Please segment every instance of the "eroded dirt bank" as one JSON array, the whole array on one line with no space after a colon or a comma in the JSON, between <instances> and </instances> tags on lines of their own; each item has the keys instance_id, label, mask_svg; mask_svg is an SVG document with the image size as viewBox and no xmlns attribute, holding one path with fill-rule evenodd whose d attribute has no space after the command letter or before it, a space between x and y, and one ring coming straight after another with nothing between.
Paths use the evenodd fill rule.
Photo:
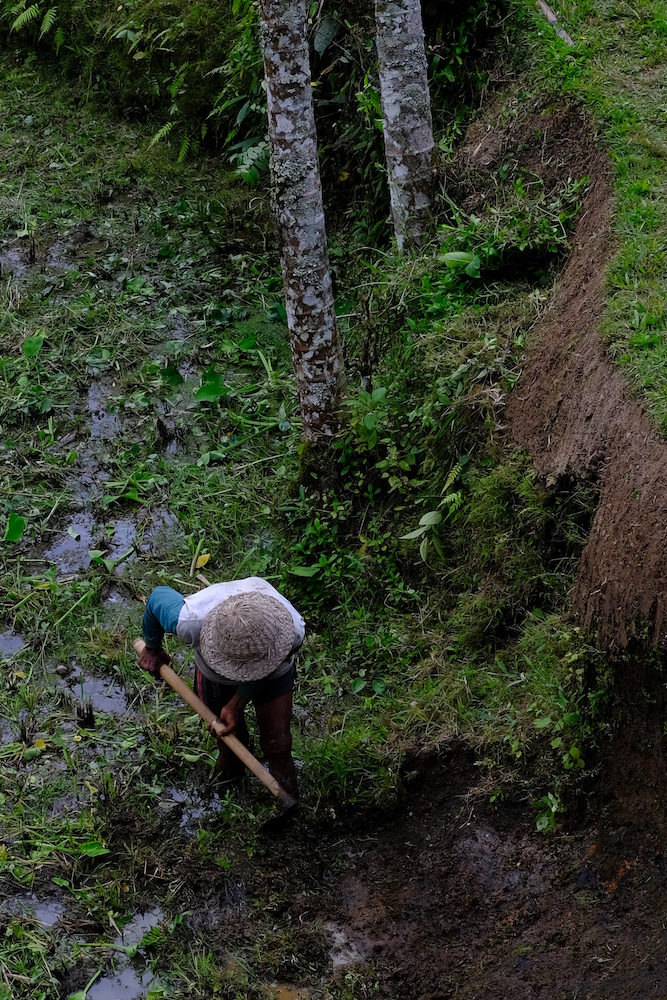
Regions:
<instances>
[{"instance_id":1,"label":"eroded dirt bank","mask_svg":"<svg viewBox=\"0 0 667 1000\"><path fill-rule=\"evenodd\" d=\"M605 302L605 268L614 250L611 228L613 195L607 158L588 141L591 183L575 236L574 247L550 309L535 327L525 368L506 410L512 438L530 453L537 470L546 477L598 478L600 499L589 539L582 556L574 594L574 607L584 625L597 627L601 644L617 655L645 621L654 644L667 647L667 576L665 566L667 551L667 443L659 436L637 402L631 399L624 378L608 358L598 330Z\"/></svg>"}]
</instances>

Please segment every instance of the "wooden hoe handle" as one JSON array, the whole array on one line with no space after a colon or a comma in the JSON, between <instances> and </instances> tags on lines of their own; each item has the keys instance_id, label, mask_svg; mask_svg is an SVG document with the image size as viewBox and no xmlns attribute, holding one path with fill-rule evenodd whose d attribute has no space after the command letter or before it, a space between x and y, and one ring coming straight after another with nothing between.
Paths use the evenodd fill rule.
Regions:
<instances>
[{"instance_id":1,"label":"wooden hoe handle","mask_svg":"<svg viewBox=\"0 0 667 1000\"><path fill-rule=\"evenodd\" d=\"M247 748L232 734L222 735L220 731L224 728L218 717L205 705L189 687L168 665L161 665L160 676L216 733L232 751L281 803L286 808L290 808L296 804L296 800L288 794ZM146 643L137 637L132 644L137 654L141 655Z\"/></svg>"}]
</instances>

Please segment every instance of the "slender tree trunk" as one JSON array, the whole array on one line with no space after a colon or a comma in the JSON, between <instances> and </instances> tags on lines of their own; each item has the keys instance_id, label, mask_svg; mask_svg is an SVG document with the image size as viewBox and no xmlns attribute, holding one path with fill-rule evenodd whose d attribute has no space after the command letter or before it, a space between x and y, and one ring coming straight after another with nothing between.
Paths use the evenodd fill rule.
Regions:
<instances>
[{"instance_id":1,"label":"slender tree trunk","mask_svg":"<svg viewBox=\"0 0 667 1000\"><path fill-rule=\"evenodd\" d=\"M305 438L311 441L333 435L336 429L336 414L344 384L344 373L334 307L317 150L317 141L312 96L305 0L260 0L262 40L267 96L274 205L282 252L282 267L287 316Z\"/></svg>"},{"instance_id":2,"label":"slender tree trunk","mask_svg":"<svg viewBox=\"0 0 667 1000\"><path fill-rule=\"evenodd\" d=\"M428 232L431 219L430 209L433 178L432 155L433 135L424 38L420 0L375 0L377 46L386 156L394 230L399 250L420 244Z\"/></svg>"}]
</instances>

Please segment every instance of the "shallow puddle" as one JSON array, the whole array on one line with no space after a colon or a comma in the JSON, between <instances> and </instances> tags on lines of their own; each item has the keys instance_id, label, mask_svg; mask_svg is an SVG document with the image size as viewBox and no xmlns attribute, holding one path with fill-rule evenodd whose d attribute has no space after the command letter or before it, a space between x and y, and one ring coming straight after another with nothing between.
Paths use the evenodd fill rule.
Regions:
<instances>
[{"instance_id":1,"label":"shallow puddle","mask_svg":"<svg viewBox=\"0 0 667 1000\"><path fill-rule=\"evenodd\" d=\"M361 964L367 959L368 955L364 953L366 949L361 947L359 942L352 940L348 930L333 923L326 923L324 929L329 940L330 948L329 954L332 961L334 973Z\"/></svg>"},{"instance_id":2,"label":"shallow puddle","mask_svg":"<svg viewBox=\"0 0 667 1000\"><path fill-rule=\"evenodd\" d=\"M84 570L90 565L91 559L89 552L93 545L93 532L95 524L95 520L92 514L81 513L74 517L65 534L59 537L50 548L45 551L46 558L57 566L60 573L69 574Z\"/></svg>"},{"instance_id":3,"label":"shallow puddle","mask_svg":"<svg viewBox=\"0 0 667 1000\"><path fill-rule=\"evenodd\" d=\"M139 527L132 517L114 518L103 524L98 524L93 514L82 512L73 517L69 525L44 552L45 558L55 565L60 573L67 575L84 571L89 568L91 561L90 551L97 548L103 552L105 558L116 560L126 557L128 562L136 557L136 551L127 557L128 552L134 548L141 552L155 551L156 547L170 539L178 528L178 521L167 509L162 509L155 511L148 524ZM125 560L115 569L119 574L123 572ZM3 648L0 643L0 656Z\"/></svg>"},{"instance_id":4,"label":"shallow puddle","mask_svg":"<svg viewBox=\"0 0 667 1000\"><path fill-rule=\"evenodd\" d=\"M163 911L156 907L156 909L135 915L130 922L124 925L121 929L121 935L116 939L116 943L126 946L130 946L139 945L141 941L148 932L160 924L164 917Z\"/></svg>"},{"instance_id":5,"label":"shallow puddle","mask_svg":"<svg viewBox=\"0 0 667 1000\"><path fill-rule=\"evenodd\" d=\"M21 277L26 274L29 264L28 250L22 250L18 248L5 248L0 253L0 278L4 278L7 274L11 274L15 277Z\"/></svg>"},{"instance_id":6,"label":"shallow puddle","mask_svg":"<svg viewBox=\"0 0 667 1000\"><path fill-rule=\"evenodd\" d=\"M109 411L108 404L112 394L112 389L110 385L101 381L94 381L89 387L87 403L91 418L90 425L90 441L96 440L107 441L118 437L121 430L121 423L118 414Z\"/></svg>"},{"instance_id":7,"label":"shallow puddle","mask_svg":"<svg viewBox=\"0 0 667 1000\"><path fill-rule=\"evenodd\" d=\"M279 984L270 988L273 996L274 1000L307 1000L309 995L307 991L302 990L286 984Z\"/></svg>"},{"instance_id":8,"label":"shallow puddle","mask_svg":"<svg viewBox=\"0 0 667 1000\"><path fill-rule=\"evenodd\" d=\"M147 969L143 974L135 971L132 967L128 966L112 975L108 975L98 980L92 985L87 994L88 1000L144 1000L153 981L153 973Z\"/></svg>"},{"instance_id":9,"label":"shallow puddle","mask_svg":"<svg viewBox=\"0 0 667 1000\"><path fill-rule=\"evenodd\" d=\"M40 900L34 892L24 895L15 897L6 908L16 916L30 914L45 927L49 928L53 927L63 914L64 910L63 904L56 898L48 898Z\"/></svg>"},{"instance_id":10,"label":"shallow puddle","mask_svg":"<svg viewBox=\"0 0 667 1000\"><path fill-rule=\"evenodd\" d=\"M187 803L187 807L183 809L179 827L190 836L195 836L200 822L205 817L219 814L222 808L222 802L218 793L214 792L212 798L208 801L204 801L197 797L191 795L182 789L171 788L166 790L171 800L163 802L163 808L173 807Z\"/></svg>"},{"instance_id":11,"label":"shallow puddle","mask_svg":"<svg viewBox=\"0 0 667 1000\"><path fill-rule=\"evenodd\" d=\"M66 682L72 693L83 705L92 704L93 711L110 714L124 714L127 707L126 690L116 682L115 678L107 678L87 677L82 674L79 667L75 666L70 676Z\"/></svg>"},{"instance_id":12,"label":"shallow puddle","mask_svg":"<svg viewBox=\"0 0 667 1000\"><path fill-rule=\"evenodd\" d=\"M10 630L0 634L0 658L9 658L22 649L25 645L25 641L21 635Z\"/></svg>"}]
</instances>

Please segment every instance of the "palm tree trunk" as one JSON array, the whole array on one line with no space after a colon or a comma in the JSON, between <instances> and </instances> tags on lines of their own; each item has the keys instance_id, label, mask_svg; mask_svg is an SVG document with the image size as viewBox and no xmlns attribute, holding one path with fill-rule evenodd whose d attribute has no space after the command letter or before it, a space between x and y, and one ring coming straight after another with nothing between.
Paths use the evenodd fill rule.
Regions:
<instances>
[{"instance_id":1,"label":"palm tree trunk","mask_svg":"<svg viewBox=\"0 0 667 1000\"><path fill-rule=\"evenodd\" d=\"M418 246L428 233L431 220L431 193L433 181L432 149L434 145L423 28L420 0L375 0L377 45L386 157L394 229L399 251L406 247Z\"/></svg>"},{"instance_id":2,"label":"palm tree trunk","mask_svg":"<svg viewBox=\"0 0 667 1000\"><path fill-rule=\"evenodd\" d=\"M274 207L281 247L283 280L288 323L305 439L311 441L335 434L337 411L344 384L344 373L333 300L317 149L317 141L312 96L305 0L260 0L263 56L266 82Z\"/></svg>"}]
</instances>

